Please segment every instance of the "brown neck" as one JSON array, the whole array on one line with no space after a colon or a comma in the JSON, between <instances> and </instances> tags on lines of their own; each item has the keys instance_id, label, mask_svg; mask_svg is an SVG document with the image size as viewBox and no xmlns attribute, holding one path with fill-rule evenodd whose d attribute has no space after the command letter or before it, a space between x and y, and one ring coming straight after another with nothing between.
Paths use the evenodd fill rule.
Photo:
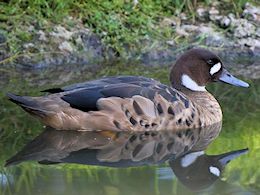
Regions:
<instances>
[{"instance_id":1,"label":"brown neck","mask_svg":"<svg viewBox=\"0 0 260 195\"><path fill-rule=\"evenodd\" d=\"M172 87L176 89L186 95L188 99L190 99L194 104L201 114L202 112L203 114L203 120L202 120L204 125L212 124L212 123L221 121L222 119L222 113L221 108L219 104L215 98L207 91L193 91L187 88L181 84L181 79L174 79L174 80L171 78Z\"/></svg>"},{"instance_id":2,"label":"brown neck","mask_svg":"<svg viewBox=\"0 0 260 195\"><path fill-rule=\"evenodd\" d=\"M175 64L176 65L172 66L170 73L170 80L172 87L180 91L182 91L186 88L183 86L182 87L181 81L181 77L182 73L181 73L180 69L176 68L177 65Z\"/></svg>"},{"instance_id":3,"label":"brown neck","mask_svg":"<svg viewBox=\"0 0 260 195\"><path fill-rule=\"evenodd\" d=\"M222 121L222 113L221 108L218 102L214 97L214 96L209 93L208 91L200 92L196 92L189 90L185 90L183 91L182 91L189 99L193 101L200 113L203 113L203 122L205 126L206 126L213 123Z\"/></svg>"}]
</instances>

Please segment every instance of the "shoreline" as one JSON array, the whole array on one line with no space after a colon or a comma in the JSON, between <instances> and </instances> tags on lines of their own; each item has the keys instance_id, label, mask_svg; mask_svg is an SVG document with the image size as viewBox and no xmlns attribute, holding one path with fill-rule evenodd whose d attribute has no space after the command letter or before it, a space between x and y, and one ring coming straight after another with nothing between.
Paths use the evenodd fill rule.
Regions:
<instances>
[{"instance_id":1,"label":"shoreline","mask_svg":"<svg viewBox=\"0 0 260 195\"><path fill-rule=\"evenodd\" d=\"M91 66L95 64L105 63L118 60L128 62L134 61L139 64L147 66L160 66L169 64L173 61L183 52L192 47L206 47L219 55L227 66L233 69L236 74L255 79L260 79L260 43L259 39L260 33L260 7L247 3L239 17L232 13L222 14L218 2L208 7L198 6L196 10L196 23L182 13L177 17L163 17L158 25L164 30L167 29L175 32L173 36L168 37L164 37L159 34L155 35L146 35L136 44L123 44L119 47L111 47L108 42L104 41L109 35L105 31L100 34L93 32L93 29L87 28L81 20L68 16L62 24L45 23L51 28L39 27L36 25L24 25L20 27L23 31L23 36L19 37L19 44L20 48L15 52L12 51L11 45L8 37L0 32L0 62L5 69L9 66L22 68L30 70L43 69L58 66L68 66L72 64ZM116 40L116 44L120 44L120 40Z\"/></svg>"}]
</instances>

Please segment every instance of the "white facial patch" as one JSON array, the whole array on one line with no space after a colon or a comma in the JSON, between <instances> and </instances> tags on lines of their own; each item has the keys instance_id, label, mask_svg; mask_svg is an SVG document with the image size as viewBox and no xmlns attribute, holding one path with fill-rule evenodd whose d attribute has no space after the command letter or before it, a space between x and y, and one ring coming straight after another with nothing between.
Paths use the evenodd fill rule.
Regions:
<instances>
[{"instance_id":1,"label":"white facial patch","mask_svg":"<svg viewBox=\"0 0 260 195\"><path fill-rule=\"evenodd\" d=\"M210 172L215 175L219 177L220 175L220 171L217 167L211 166L210 165L209 170Z\"/></svg>"},{"instance_id":2,"label":"white facial patch","mask_svg":"<svg viewBox=\"0 0 260 195\"><path fill-rule=\"evenodd\" d=\"M220 62L211 67L210 72L211 76L212 75L218 72L221 68L221 63Z\"/></svg>"},{"instance_id":3,"label":"white facial patch","mask_svg":"<svg viewBox=\"0 0 260 195\"><path fill-rule=\"evenodd\" d=\"M195 152L185 155L181 160L181 165L182 167L186 167L190 166L193 162L195 162L198 157L204 154L204 151L198 151L200 152Z\"/></svg>"},{"instance_id":4,"label":"white facial patch","mask_svg":"<svg viewBox=\"0 0 260 195\"><path fill-rule=\"evenodd\" d=\"M195 81L191 79L188 75L184 74L184 76L183 74L181 78L182 82L182 85L189 89L193 91L206 91L205 86L199 86Z\"/></svg>"}]
</instances>

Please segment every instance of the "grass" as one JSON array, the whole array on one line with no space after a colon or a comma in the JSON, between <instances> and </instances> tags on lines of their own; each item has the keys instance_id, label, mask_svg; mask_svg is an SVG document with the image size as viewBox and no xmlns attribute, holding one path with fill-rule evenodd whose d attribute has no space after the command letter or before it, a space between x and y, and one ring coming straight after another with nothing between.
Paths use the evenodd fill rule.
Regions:
<instances>
[{"instance_id":1,"label":"grass","mask_svg":"<svg viewBox=\"0 0 260 195\"><path fill-rule=\"evenodd\" d=\"M51 31L54 24L60 24L73 27L74 23L67 19L68 16L78 19L88 28L99 36L108 48L112 48L115 53L120 56L127 56L126 51L133 49L138 51L142 49L142 42L146 41L151 42L155 39L160 40L176 40L175 29L170 26L164 25L160 25L164 18L171 18L176 15L178 18L180 13L186 13L188 19L196 21L196 8L201 5L208 7L213 1L209 0L176 0L154 1L146 0L140 1L135 7L132 0L113 0L112 2L107 0L101 1L95 1L91 0L87 1L51 0L52 1L36 0L10 0L0 2L0 33L7 35L7 43L10 49L12 55L23 52L22 43L32 41L35 37L35 32L41 29ZM229 5L230 11L240 15L243 7L247 1L243 0L229 0L224 3ZM32 32L27 31L30 24L36 28Z\"/></svg>"}]
</instances>

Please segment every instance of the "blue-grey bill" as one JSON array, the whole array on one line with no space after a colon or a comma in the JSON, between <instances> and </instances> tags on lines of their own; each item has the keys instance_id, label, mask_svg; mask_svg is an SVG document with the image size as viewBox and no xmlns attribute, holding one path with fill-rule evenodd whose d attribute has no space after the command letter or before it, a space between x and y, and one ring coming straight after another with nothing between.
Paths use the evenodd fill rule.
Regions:
<instances>
[{"instance_id":1,"label":"blue-grey bill","mask_svg":"<svg viewBox=\"0 0 260 195\"><path fill-rule=\"evenodd\" d=\"M243 87L249 87L249 84L233 76L225 69L223 69L222 73L219 78L220 81L236 86Z\"/></svg>"},{"instance_id":2,"label":"blue-grey bill","mask_svg":"<svg viewBox=\"0 0 260 195\"><path fill-rule=\"evenodd\" d=\"M242 155L247 153L248 151L247 147L246 149L240 149L242 150L233 151L228 153L222 154L224 155L219 156L219 161L223 166L230 162L232 160Z\"/></svg>"}]
</instances>

